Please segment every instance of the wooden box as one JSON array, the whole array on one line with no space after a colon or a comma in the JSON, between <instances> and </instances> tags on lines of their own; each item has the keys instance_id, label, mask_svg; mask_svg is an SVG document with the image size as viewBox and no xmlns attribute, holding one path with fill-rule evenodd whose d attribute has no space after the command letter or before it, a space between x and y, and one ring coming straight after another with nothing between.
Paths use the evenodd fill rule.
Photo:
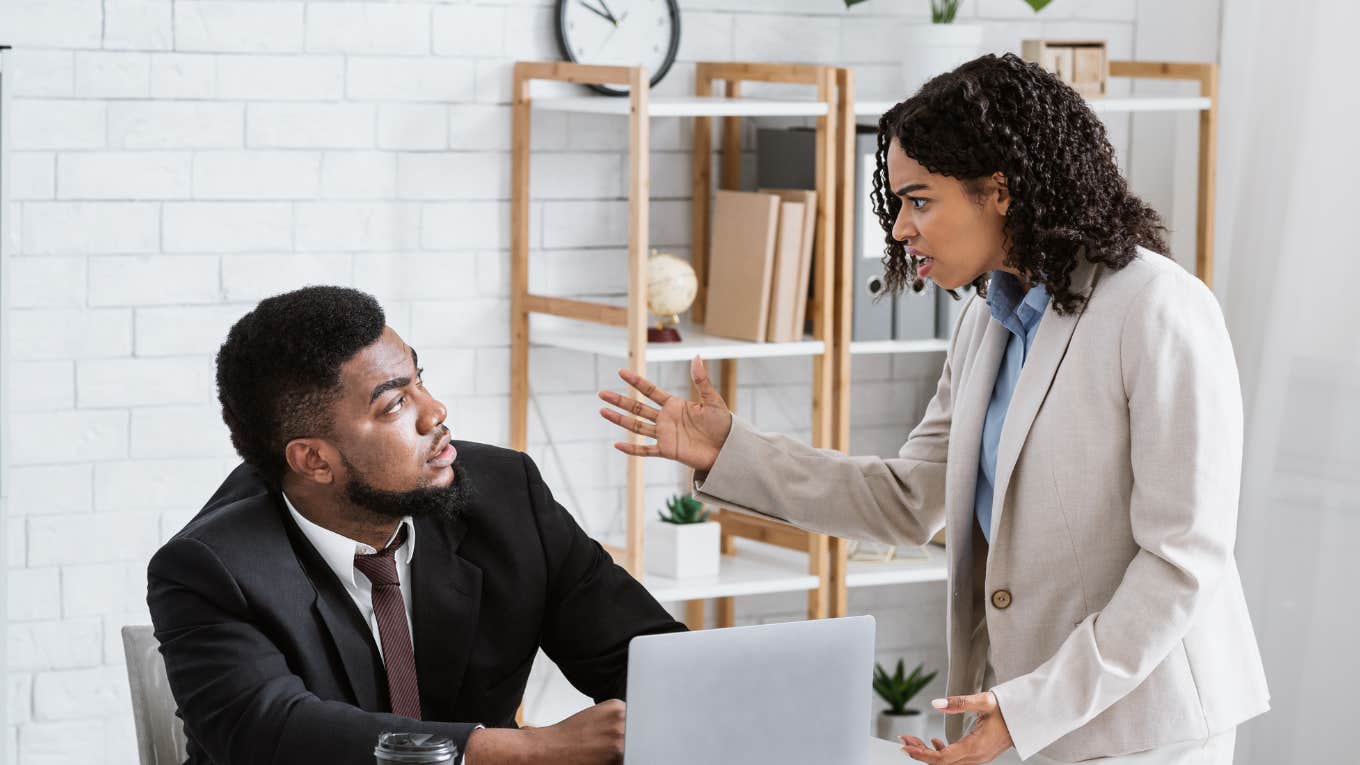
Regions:
<instances>
[{"instance_id":1,"label":"wooden box","mask_svg":"<svg viewBox=\"0 0 1360 765\"><path fill-rule=\"evenodd\" d=\"M1030 39L1022 42L1022 59L1036 63L1072 87L1085 97L1097 97L1107 95L1108 69L1107 45L1104 41L1084 40L1042 40Z\"/></svg>"}]
</instances>

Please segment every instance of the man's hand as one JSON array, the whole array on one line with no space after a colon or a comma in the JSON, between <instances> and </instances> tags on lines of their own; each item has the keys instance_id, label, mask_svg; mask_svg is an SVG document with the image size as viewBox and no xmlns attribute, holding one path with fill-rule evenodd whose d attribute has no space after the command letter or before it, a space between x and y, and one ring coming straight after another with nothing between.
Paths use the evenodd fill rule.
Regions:
<instances>
[{"instance_id":1,"label":"man's hand","mask_svg":"<svg viewBox=\"0 0 1360 765\"><path fill-rule=\"evenodd\" d=\"M726 403L712 385L702 361L696 356L691 362L691 377L699 397L698 401L688 401L665 391L646 379L629 370L620 370L619 374L623 381L657 405L659 409L612 391L601 391L600 398L618 409L603 408L599 411L605 419L625 429L656 440L654 444L615 443L615 447L626 454L649 457L657 456L676 461L698 471L705 472L711 469L731 429L732 415Z\"/></svg>"},{"instance_id":2,"label":"man's hand","mask_svg":"<svg viewBox=\"0 0 1360 765\"><path fill-rule=\"evenodd\" d=\"M994 694L988 691L982 693L936 700L931 704L946 714L972 712L978 715L976 723L964 737L949 746L939 739L932 739L934 750L917 737L901 736L902 750L914 759L932 765L980 765L988 763L1014 745Z\"/></svg>"},{"instance_id":3,"label":"man's hand","mask_svg":"<svg viewBox=\"0 0 1360 765\"><path fill-rule=\"evenodd\" d=\"M625 725L625 704L618 700L608 700L580 712L552 726L517 730L495 729L478 729L469 737L465 759L475 765L535 765L549 762L558 765L618 765L622 762Z\"/></svg>"}]
</instances>

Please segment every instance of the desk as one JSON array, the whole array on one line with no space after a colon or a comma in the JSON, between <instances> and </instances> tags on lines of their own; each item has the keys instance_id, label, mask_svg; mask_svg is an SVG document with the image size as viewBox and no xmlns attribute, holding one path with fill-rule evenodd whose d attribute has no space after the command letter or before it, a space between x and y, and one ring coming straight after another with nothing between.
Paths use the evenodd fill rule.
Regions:
<instances>
[{"instance_id":1,"label":"desk","mask_svg":"<svg viewBox=\"0 0 1360 765\"><path fill-rule=\"evenodd\" d=\"M923 765L905 753L901 751L899 743L871 737L869 751L868 765ZM992 761L992 765L1020 765L1021 761L1012 747Z\"/></svg>"}]
</instances>

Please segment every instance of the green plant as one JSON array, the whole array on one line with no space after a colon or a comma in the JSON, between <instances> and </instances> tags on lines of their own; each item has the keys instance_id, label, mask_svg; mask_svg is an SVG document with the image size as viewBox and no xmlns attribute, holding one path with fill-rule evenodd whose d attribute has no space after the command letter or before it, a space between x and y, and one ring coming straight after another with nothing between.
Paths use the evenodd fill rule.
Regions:
<instances>
[{"instance_id":1,"label":"green plant","mask_svg":"<svg viewBox=\"0 0 1360 765\"><path fill-rule=\"evenodd\" d=\"M701 523L707 520L711 513L703 508L702 502L692 496L676 495L666 501L667 513L657 512L662 521L680 525Z\"/></svg>"},{"instance_id":2,"label":"green plant","mask_svg":"<svg viewBox=\"0 0 1360 765\"><path fill-rule=\"evenodd\" d=\"M959 4L962 0L930 0L932 23L952 23L955 18ZM1051 0L1023 0L1037 13L1053 1ZM844 0L846 7L851 7L866 0Z\"/></svg>"},{"instance_id":3,"label":"green plant","mask_svg":"<svg viewBox=\"0 0 1360 765\"><path fill-rule=\"evenodd\" d=\"M908 676L904 677L904 661L899 658L894 675L887 673L881 664L876 663L874 674L873 687L878 696L890 705L890 714L902 715L906 713L908 702L936 677L937 672L923 674L923 664L919 664Z\"/></svg>"}]
</instances>

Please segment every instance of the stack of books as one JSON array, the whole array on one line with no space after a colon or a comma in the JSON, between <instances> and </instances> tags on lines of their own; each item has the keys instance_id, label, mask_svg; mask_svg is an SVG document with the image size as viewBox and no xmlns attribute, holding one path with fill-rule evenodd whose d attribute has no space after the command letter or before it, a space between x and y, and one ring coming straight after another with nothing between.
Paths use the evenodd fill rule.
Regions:
<instances>
[{"instance_id":1,"label":"stack of books","mask_svg":"<svg viewBox=\"0 0 1360 765\"><path fill-rule=\"evenodd\" d=\"M754 192L718 191L713 209L712 232L707 280L706 330L709 334L757 342L789 342L803 339L816 228L816 191L797 189L764 189Z\"/></svg>"}]
</instances>

